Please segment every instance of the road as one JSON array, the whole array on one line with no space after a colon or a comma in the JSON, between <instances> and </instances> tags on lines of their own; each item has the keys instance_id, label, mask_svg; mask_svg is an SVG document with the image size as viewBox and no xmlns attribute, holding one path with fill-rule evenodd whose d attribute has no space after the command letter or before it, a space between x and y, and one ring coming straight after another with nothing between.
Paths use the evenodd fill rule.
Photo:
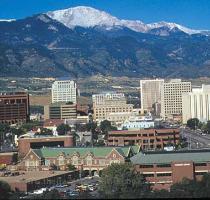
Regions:
<instances>
[{"instance_id":1,"label":"road","mask_svg":"<svg viewBox=\"0 0 210 200\"><path fill-rule=\"evenodd\" d=\"M181 137L183 137L187 138L187 141L189 145L188 144L188 148L194 149L198 148L196 149L203 148L210 148L210 135L206 135L206 136L200 134L199 131L195 130L186 129L182 128L180 128L180 133Z\"/></svg>"}]
</instances>

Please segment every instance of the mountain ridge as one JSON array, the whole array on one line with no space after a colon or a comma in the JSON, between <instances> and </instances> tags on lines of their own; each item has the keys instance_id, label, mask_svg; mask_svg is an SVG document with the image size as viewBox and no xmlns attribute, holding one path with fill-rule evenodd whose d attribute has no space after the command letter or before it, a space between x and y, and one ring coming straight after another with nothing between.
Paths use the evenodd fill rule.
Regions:
<instances>
[{"instance_id":1,"label":"mountain ridge","mask_svg":"<svg viewBox=\"0 0 210 200\"><path fill-rule=\"evenodd\" d=\"M167 22L164 21L146 24L139 20L127 20L123 19L121 20L114 16L104 11L101 11L91 7L83 6L79 6L75 7L61 10L51 11L47 12L46 14L53 19L54 19L62 23L69 28L73 28L76 26L86 27L103 26L113 27L116 26L120 26L129 28L134 31L138 32L147 33L153 29L162 27L166 27L170 29L177 28L182 31L188 34L195 34L199 33L208 32L208 30L197 30L191 29L175 23Z\"/></svg>"},{"instance_id":2,"label":"mountain ridge","mask_svg":"<svg viewBox=\"0 0 210 200\"><path fill-rule=\"evenodd\" d=\"M134 31L128 27L115 25L114 27L100 26L87 27L77 26L70 28L57 20L53 19L46 14L44 13L22 19L9 22L4 21L0 22L0 76L12 76L29 77L33 76L40 77L56 77L60 76L81 77L85 77L97 74L115 76L152 77L185 77L189 78L203 76L210 76L210 37L204 34L188 34L177 28L163 27L156 27L147 33ZM124 21L124 23L130 23L130 21ZM141 24L140 20L137 24Z\"/></svg>"}]
</instances>

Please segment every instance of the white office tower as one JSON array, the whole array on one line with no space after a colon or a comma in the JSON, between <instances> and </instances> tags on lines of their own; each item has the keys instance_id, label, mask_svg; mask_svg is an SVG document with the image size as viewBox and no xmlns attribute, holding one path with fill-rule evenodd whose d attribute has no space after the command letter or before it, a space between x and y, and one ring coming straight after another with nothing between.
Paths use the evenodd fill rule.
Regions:
<instances>
[{"instance_id":1,"label":"white office tower","mask_svg":"<svg viewBox=\"0 0 210 200\"><path fill-rule=\"evenodd\" d=\"M205 122L209 120L210 120L210 85L204 85L203 83L202 88L200 88L192 89L192 92L183 94L182 97L183 122L184 124L191 118L197 118L201 121Z\"/></svg>"},{"instance_id":2,"label":"white office tower","mask_svg":"<svg viewBox=\"0 0 210 200\"><path fill-rule=\"evenodd\" d=\"M191 92L191 82L182 82L181 79L173 79L169 81L171 82L164 82L163 86L162 84L161 95L161 116L165 119L169 118L172 116L177 115L181 115L182 113L182 94L185 93Z\"/></svg>"},{"instance_id":3,"label":"white office tower","mask_svg":"<svg viewBox=\"0 0 210 200\"><path fill-rule=\"evenodd\" d=\"M163 84L164 83L164 79L155 79L153 80L140 80L140 85L141 103L141 107L142 113L145 110L151 111L152 109L153 104L159 102L160 104L161 100L161 87Z\"/></svg>"},{"instance_id":4,"label":"white office tower","mask_svg":"<svg viewBox=\"0 0 210 200\"><path fill-rule=\"evenodd\" d=\"M52 103L59 102L73 102L74 104L77 103L77 87L76 82L72 80L62 79L57 79L52 85Z\"/></svg>"}]
</instances>

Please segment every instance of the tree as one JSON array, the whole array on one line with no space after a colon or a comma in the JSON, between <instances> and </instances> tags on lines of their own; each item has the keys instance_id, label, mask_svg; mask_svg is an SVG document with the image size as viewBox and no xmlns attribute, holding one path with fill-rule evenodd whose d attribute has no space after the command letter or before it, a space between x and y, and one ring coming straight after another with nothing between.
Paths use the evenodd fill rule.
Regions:
<instances>
[{"instance_id":1,"label":"tree","mask_svg":"<svg viewBox=\"0 0 210 200\"><path fill-rule=\"evenodd\" d=\"M196 128L196 126L197 128L199 124L199 120L196 118L192 118L187 121L187 126L192 129L195 130Z\"/></svg>"},{"instance_id":2,"label":"tree","mask_svg":"<svg viewBox=\"0 0 210 200\"><path fill-rule=\"evenodd\" d=\"M70 164L67 165L69 171L73 171L77 169L76 168L74 165Z\"/></svg>"},{"instance_id":3,"label":"tree","mask_svg":"<svg viewBox=\"0 0 210 200\"><path fill-rule=\"evenodd\" d=\"M53 135L52 130L46 128L42 128L40 134L43 135L52 135L52 133Z\"/></svg>"},{"instance_id":4,"label":"tree","mask_svg":"<svg viewBox=\"0 0 210 200\"><path fill-rule=\"evenodd\" d=\"M103 198L115 198L119 199L124 198L140 198L145 196L150 190L149 185L145 183L145 181L141 174L136 173L134 169L131 164L127 163L122 164L114 163L109 166L102 171L101 181L99 187L100 197Z\"/></svg>"},{"instance_id":5,"label":"tree","mask_svg":"<svg viewBox=\"0 0 210 200\"><path fill-rule=\"evenodd\" d=\"M21 128L11 128L11 131L13 135L17 135L17 137L18 137L23 134L25 133L23 129Z\"/></svg>"},{"instance_id":6,"label":"tree","mask_svg":"<svg viewBox=\"0 0 210 200\"><path fill-rule=\"evenodd\" d=\"M69 125L65 124L61 124L57 127L56 131L57 129L58 135L66 135L68 131L71 131L71 127Z\"/></svg>"},{"instance_id":7,"label":"tree","mask_svg":"<svg viewBox=\"0 0 210 200\"><path fill-rule=\"evenodd\" d=\"M9 198L11 194L11 189L8 183L4 181L0 181L0 192L1 196L0 194L0 199L9 199Z\"/></svg>"},{"instance_id":8,"label":"tree","mask_svg":"<svg viewBox=\"0 0 210 200\"><path fill-rule=\"evenodd\" d=\"M54 189L55 190L48 191L48 190L43 192L43 194L41 198L42 199L62 199L60 195L58 190Z\"/></svg>"},{"instance_id":9,"label":"tree","mask_svg":"<svg viewBox=\"0 0 210 200\"><path fill-rule=\"evenodd\" d=\"M105 140L107 138L108 132L109 131L117 130L117 128L111 125L111 122L107 120L105 120L101 122L100 127L101 130L104 135L105 133Z\"/></svg>"},{"instance_id":10,"label":"tree","mask_svg":"<svg viewBox=\"0 0 210 200\"><path fill-rule=\"evenodd\" d=\"M202 126L202 130L206 133L210 134L210 121L206 121L208 122Z\"/></svg>"},{"instance_id":11,"label":"tree","mask_svg":"<svg viewBox=\"0 0 210 200\"><path fill-rule=\"evenodd\" d=\"M18 154L17 153L13 153L12 158L12 163L15 164L18 162Z\"/></svg>"}]
</instances>

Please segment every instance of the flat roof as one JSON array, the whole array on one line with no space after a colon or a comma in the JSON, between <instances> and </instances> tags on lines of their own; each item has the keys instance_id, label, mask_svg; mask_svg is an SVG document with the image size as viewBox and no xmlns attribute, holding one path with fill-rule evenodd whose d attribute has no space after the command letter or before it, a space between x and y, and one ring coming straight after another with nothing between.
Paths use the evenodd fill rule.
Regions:
<instances>
[{"instance_id":1,"label":"flat roof","mask_svg":"<svg viewBox=\"0 0 210 200\"><path fill-rule=\"evenodd\" d=\"M43 179L53 177L55 176L68 174L72 172L73 171L29 171L17 171L21 174L20 175L14 176L0 176L0 180L5 181L9 183L19 182L20 183L26 183Z\"/></svg>"},{"instance_id":2,"label":"flat roof","mask_svg":"<svg viewBox=\"0 0 210 200\"><path fill-rule=\"evenodd\" d=\"M182 151L184 150L178 151L164 151L144 152L140 152L134 156L130 159L133 164L151 164L149 165L156 164L166 164L177 161L192 161L197 163L206 162L210 162L210 149L200 149L198 150L188 150Z\"/></svg>"},{"instance_id":3,"label":"flat roof","mask_svg":"<svg viewBox=\"0 0 210 200\"><path fill-rule=\"evenodd\" d=\"M156 131L158 133L166 133L176 131L174 132L179 132L179 129L177 128L172 128L158 129L150 128L148 129L132 130L121 130L113 131L109 131L109 134L132 134L147 133L154 133Z\"/></svg>"}]
</instances>

